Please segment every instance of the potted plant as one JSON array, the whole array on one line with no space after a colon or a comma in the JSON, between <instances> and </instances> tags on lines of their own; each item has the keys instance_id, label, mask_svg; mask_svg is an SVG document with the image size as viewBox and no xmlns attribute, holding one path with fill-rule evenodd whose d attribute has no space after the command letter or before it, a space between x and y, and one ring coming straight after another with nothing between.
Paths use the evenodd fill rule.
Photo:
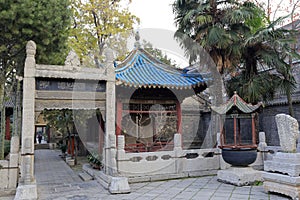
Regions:
<instances>
[{"instance_id":1,"label":"potted plant","mask_svg":"<svg viewBox=\"0 0 300 200\"><path fill-rule=\"evenodd\" d=\"M60 147L62 154L62 158L65 158L66 157L67 145L63 144L61 144Z\"/></svg>"},{"instance_id":2,"label":"potted plant","mask_svg":"<svg viewBox=\"0 0 300 200\"><path fill-rule=\"evenodd\" d=\"M94 152L90 153L87 157L87 158L91 166L95 169L96 169L100 170L102 167L102 156L97 153Z\"/></svg>"}]
</instances>

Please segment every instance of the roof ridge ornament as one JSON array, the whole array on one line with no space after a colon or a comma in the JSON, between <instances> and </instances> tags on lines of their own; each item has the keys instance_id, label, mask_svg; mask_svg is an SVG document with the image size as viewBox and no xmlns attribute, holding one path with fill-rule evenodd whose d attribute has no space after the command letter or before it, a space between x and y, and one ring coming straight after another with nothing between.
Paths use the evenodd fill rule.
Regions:
<instances>
[{"instance_id":1,"label":"roof ridge ornament","mask_svg":"<svg viewBox=\"0 0 300 200\"><path fill-rule=\"evenodd\" d=\"M135 36L136 43L135 41L134 45L135 49L137 49L141 48L140 40L140 36L139 31L136 31Z\"/></svg>"}]
</instances>

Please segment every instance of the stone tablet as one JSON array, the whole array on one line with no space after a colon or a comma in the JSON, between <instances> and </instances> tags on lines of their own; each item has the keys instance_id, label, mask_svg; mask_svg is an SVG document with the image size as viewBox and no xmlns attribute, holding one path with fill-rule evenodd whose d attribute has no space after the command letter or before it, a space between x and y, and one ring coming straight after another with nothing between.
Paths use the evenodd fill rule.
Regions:
<instances>
[{"instance_id":1,"label":"stone tablet","mask_svg":"<svg viewBox=\"0 0 300 200\"><path fill-rule=\"evenodd\" d=\"M297 120L289 115L283 114L277 114L275 117L276 122L277 126L280 143L281 147L284 152L296 152L296 142L298 138L299 126Z\"/></svg>"}]
</instances>

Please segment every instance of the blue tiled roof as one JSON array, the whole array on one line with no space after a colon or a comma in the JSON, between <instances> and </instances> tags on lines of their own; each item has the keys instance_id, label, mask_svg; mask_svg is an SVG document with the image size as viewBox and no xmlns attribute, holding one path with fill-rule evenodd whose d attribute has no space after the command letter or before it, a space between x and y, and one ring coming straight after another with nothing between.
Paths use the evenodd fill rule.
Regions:
<instances>
[{"instance_id":1,"label":"blue tiled roof","mask_svg":"<svg viewBox=\"0 0 300 200\"><path fill-rule=\"evenodd\" d=\"M168 88L183 89L187 89L199 86L206 84L205 83L202 77L199 73L186 73L182 70L175 69L175 68L167 65L154 58L147 52L140 48L132 51L126 59L121 63L117 65L115 71L116 75L117 85L123 85L133 87L157 87Z\"/></svg>"}]
</instances>

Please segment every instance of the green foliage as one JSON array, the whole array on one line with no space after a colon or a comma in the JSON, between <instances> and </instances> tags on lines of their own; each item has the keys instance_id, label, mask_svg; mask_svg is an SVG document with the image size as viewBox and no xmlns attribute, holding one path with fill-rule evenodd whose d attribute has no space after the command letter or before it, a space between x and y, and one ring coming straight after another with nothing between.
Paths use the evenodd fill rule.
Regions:
<instances>
[{"instance_id":1,"label":"green foliage","mask_svg":"<svg viewBox=\"0 0 300 200\"><path fill-rule=\"evenodd\" d=\"M181 0L177 0L173 6L176 17L175 20L178 28L177 33L183 33L205 48L216 64L218 71L222 74L230 73L234 72L234 76L227 84L227 88L229 92L238 91L239 95L247 101L254 103L263 100L270 100L278 89L288 93L292 92L295 87L295 81L287 60L300 57L290 46L296 41L293 38L293 31L276 28L284 18L280 18L273 22L269 22L264 12L259 5L248 1L228 0L197 1ZM183 34L174 34L186 49L188 55L195 61L198 57L199 53L192 48L185 38L179 37Z\"/></svg>"},{"instance_id":2,"label":"green foliage","mask_svg":"<svg viewBox=\"0 0 300 200\"><path fill-rule=\"evenodd\" d=\"M72 110L66 109L62 109L64 110L44 110L42 113L44 117L44 119L47 123L48 126L62 133L64 137L71 134L73 131L74 124L73 119L73 114Z\"/></svg>"},{"instance_id":3,"label":"green foliage","mask_svg":"<svg viewBox=\"0 0 300 200\"><path fill-rule=\"evenodd\" d=\"M62 153L66 153L67 149L67 145L63 144L62 145L61 143L60 148L62 152Z\"/></svg>"},{"instance_id":4,"label":"green foliage","mask_svg":"<svg viewBox=\"0 0 300 200\"><path fill-rule=\"evenodd\" d=\"M25 46L28 40L34 40L37 44L37 50L38 48L36 59L40 63L62 64L65 58L67 48L66 43L68 36L68 31L70 24L70 5L68 0L51 1L45 0L36 1L28 0L21 1L0 1L0 31L1 29L0 45L1 63L8 63L12 64L17 62L22 68L25 54Z\"/></svg>"},{"instance_id":5,"label":"green foliage","mask_svg":"<svg viewBox=\"0 0 300 200\"><path fill-rule=\"evenodd\" d=\"M37 52L36 59L38 63L57 64L61 64L64 62L67 52L67 45L68 31L70 24L70 16L71 16L69 0L59 0L55 1L43 0L35 1L31 0L13 1L1 1L0 2L0 75L0 113L3 109L3 98L9 93L8 89L12 88L7 85L16 86L15 75L23 76L24 63L25 59L25 49L26 43L30 40L36 41L37 46ZM0 145L0 151L2 155L4 145ZM2 127L1 133L3 137L4 132Z\"/></svg>"},{"instance_id":6,"label":"green foliage","mask_svg":"<svg viewBox=\"0 0 300 200\"><path fill-rule=\"evenodd\" d=\"M244 71L241 75L234 77L228 81L228 85L227 87L229 94L229 96L232 96L235 90L236 92L242 96L245 101L248 102L257 103L257 101L262 99L266 101L274 99L273 98L275 93L274 88L278 85L278 81L280 81L280 77L279 76L267 73L263 73L259 75L255 75L250 78L250 79L246 77Z\"/></svg>"},{"instance_id":7,"label":"green foliage","mask_svg":"<svg viewBox=\"0 0 300 200\"><path fill-rule=\"evenodd\" d=\"M255 186L262 186L263 185L263 181L256 181L252 184Z\"/></svg>"},{"instance_id":8,"label":"green foliage","mask_svg":"<svg viewBox=\"0 0 300 200\"><path fill-rule=\"evenodd\" d=\"M227 0L223 1L219 0L208 1L200 1L178 0L173 4L173 8L175 15L175 22L178 28L176 32L175 36L186 50L186 54L190 56L192 61L196 61L199 53L192 48L189 42L186 43L187 40L183 39L182 36L186 35L194 40L208 52L216 64L219 72L223 73L224 70L231 70L240 63L240 54L242 46L241 39L247 35L251 29L257 29L258 23L257 19L261 19L260 11L258 7L251 3L245 3L235 0Z\"/></svg>"},{"instance_id":9,"label":"green foliage","mask_svg":"<svg viewBox=\"0 0 300 200\"><path fill-rule=\"evenodd\" d=\"M143 40L142 44L141 45L143 48L145 50L151 54L153 56L159 60L163 63L167 64L168 65L173 65L175 67L174 61L173 61L165 54L159 49L155 48L151 43L146 41L147 40Z\"/></svg>"},{"instance_id":10,"label":"green foliage","mask_svg":"<svg viewBox=\"0 0 300 200\"><path fill-rule=\"evenodd\" d=\"M88 160L91 165L95 168L100 168L102 165L102 156L97 153L93 152L91 153L87 156L87 158Z\"/></svg>"},{"instance_id":11,"label":"green foliage","mask_svg":"<svg viewBox=\"0 0 300 200\"><path fill-rule=\"evenodd\" d=\"M103 61L103 56L104 46L108 41L112 35L115 35L119 33L130 34L129 31L133 29L133 24L139 21L138 18L131 14L126 8L122 8L120 0L73 0L72 3L73 17L72 22L72 26L69 43L70 47L78 54L82 62L84 61L90 64L95 60ZM124 36L121 37L127 37L130 35Z\"/></svg>"},{"instance_id":12,"label":"green foliage","mask_svg":"<svg viewBox=\"0 0 300 200\"><path fill-rule=\"evenodd\" d=\"M5 140L4 143L4 157L8 155L10 152L10 140Z\"/></svg>"}]
</instances>

